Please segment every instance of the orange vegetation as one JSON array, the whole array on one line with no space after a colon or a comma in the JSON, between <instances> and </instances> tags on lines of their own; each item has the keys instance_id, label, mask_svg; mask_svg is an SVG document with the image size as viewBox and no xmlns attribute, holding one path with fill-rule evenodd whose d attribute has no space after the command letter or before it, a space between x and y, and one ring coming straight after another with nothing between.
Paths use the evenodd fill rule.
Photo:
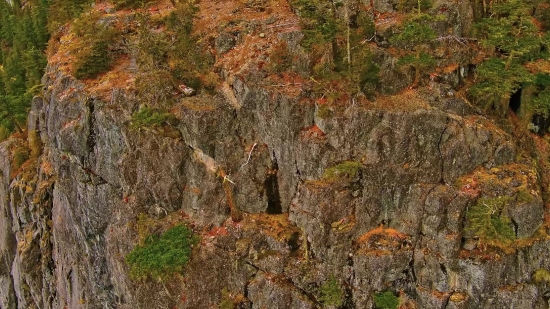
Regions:
<instances>
[{"instance_id":1,"label":"orange vegetation","mask_svg":"<svg viewBox=\"0 0 550 309\"><path fill-rule=\"evenodd\" d=\"M380 226L362 235L357 239L356 243L358 247L358 253L382 255L389 254L395 251L408 248L407 244L410 240L410 236L391 228L385 228L382 224Z\"/></svg>"},{"instance_id":2,"label":"orange vegetation","mask_svg":"<svg viewBox=\"0 0 550 309\"><path fill-rule=\"evenodd\" d=\"M419 109L428 109L430 106L425 98L426 96L422 94L420 90L411 89L407 89L397 94L389 96L380 96L374 101L366 104L373 108L379 108L387 110L404 111L411 111Z\"/></svg>"},{"instance_id":3,"label":"orange vegetation","mask_svg":"<svg viewBox=\"0 0 550 309\"><path fill-rule=\"evenodd\" d=\"M318 126L314 124L314 125L305 128L301 130L300 136L302 140L311 141L321 141L325 140L326 136L326 135Z\"/></svg>"},{"instance_id":4,"label":"orange vegetation","mask_svg":"<svg viewBox=\"0 0 550 309\"><path fill-rule=\"evenodd\" d=\"M257 214L247 214L240 223L242 229L256 231L272 237L273 238L280 241L287 241L295 233L301 233L300 229L288 219L288 214L271 214L259 213Z\"/></svg>"}]
</instances>

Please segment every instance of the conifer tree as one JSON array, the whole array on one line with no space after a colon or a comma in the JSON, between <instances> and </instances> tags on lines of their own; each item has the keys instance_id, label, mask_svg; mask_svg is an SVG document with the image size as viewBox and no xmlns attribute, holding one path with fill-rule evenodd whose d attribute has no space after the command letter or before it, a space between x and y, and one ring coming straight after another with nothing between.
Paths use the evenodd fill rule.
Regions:
<instances>
[{"instance_id":1,"label":"conifer tree","mask_svg":"<svg viewBox=\"0 0 550 309\"><path fill-rule=\"evenodd\" d=\"M477 83L470 89L470 93L479 101L485 102L484 106L492 106L497 109L501 101L510 97L510 95L520 88L533 82L537 78L526 69L525 64L546 57L550 43L550 36L536 25L533 15L538 1L516 0L502 0L493 2L485 9L489 14L476 24L475 35L479 38L482 45L488 53L489 58L477 67ZM544 92L544 88L539 91Z\"/></svg>"},{"instance_id":2,"label":"conifer tree","mask_svg":"<svg viewBox=\"0 0 550 309\"><path fill-rule=\"evenodd\" d=\"M32 98L44 72L46 61L44 52L49 36L46 30L48 4L48 0L28 0L23 7L21 1L14 1L10 3L6 1L0 1L0 132L12 132L16 130L23 130L28 109Z\"/></svg>"}]
</instances>

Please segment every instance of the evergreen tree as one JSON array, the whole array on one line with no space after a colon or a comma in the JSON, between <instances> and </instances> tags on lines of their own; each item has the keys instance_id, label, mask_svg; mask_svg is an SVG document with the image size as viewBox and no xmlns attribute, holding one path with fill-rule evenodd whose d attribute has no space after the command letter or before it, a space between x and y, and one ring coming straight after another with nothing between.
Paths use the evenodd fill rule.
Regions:
<instances>
[{"instance_id":1,"label":"evergreen tree","mask_svg":"<svg viewBox=\"0 0 550 309\"><path fill-rule=\"evenodd\" d=\"M530 84L537 78L524 67L528 63L547 56L550 43L550 35L538 26L538 21L532 16L541 1L515 0L492 1L490 7L484 8L488 14L475 26L475 35L479 38L482 45L487 51L490 57L477 67L477 83L470 89L470 93L479 101L485 102L484 106L492 106L498 110L499 103L509 98L511 94L520 88ZM549 104L544 101L546 89L537 88L541 94L535 102L534 110L539 110L541 106Z\"/></svg>"},{"instance_id":2,"label":"evergreen tree","mask_svg":"<svg viewBox=\"0 0 550 309\"><path fill-rule=\"evenodd\" d=\"M47 12L49 4L48 0L29 0L23 7L20 0L10 3L6 1L0 1L0 131L5 132L24 129L26 116L31 100L36 88L40 83L46 64L46 60L44 52L49 36L47 30Z\"/></svg>"},{"instance_id":3,"label":"evergreen tree","mask_svg":"<svg viewBox=\"0 0 550 309\"><path fill-rule=\"evenodd\" d=\"M426 14L419 13L414 15L407 21L403 24L401 32L391 39L392 43L405 50L410 50L413 52L410 52L399 60L398 65L405 67L406 66L412 67L414 70L414 80L411 87L415 88L419 84L422 73L427 71L435 65L435 61L429 53L430 48L436 36L436 34L430 23L436 18Z\"/></svg>"}]
</instances>

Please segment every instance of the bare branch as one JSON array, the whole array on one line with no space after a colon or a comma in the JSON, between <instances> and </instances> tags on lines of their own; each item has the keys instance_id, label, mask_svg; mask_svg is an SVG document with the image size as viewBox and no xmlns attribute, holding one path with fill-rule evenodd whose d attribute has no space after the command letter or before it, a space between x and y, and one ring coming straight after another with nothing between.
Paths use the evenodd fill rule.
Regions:
<instances>
[{"instance_id":1,"label":"bare branch","mask_svg":"<svg viewBox=\"0 0 550 309\"><path fill-rule=\"evenodd\" d=\"M449 43L454 41L464 46L467 46L467 42L472 40L476 40L477 39L461 37L454 35L448 35L446 36L441 36L435 39L436 41L441 42L445 42Z\"/></svg>"}]
</instances>

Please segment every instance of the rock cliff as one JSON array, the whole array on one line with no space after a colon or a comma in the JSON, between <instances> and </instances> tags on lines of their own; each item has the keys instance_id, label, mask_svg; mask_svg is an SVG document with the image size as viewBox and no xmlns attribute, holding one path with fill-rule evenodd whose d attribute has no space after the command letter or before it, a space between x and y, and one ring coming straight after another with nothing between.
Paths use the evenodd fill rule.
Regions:
<instances>
[{"instance_id":1,"label":"rock cliff","mask_svg":"<svg viewBox=\"0 0 550 309\"><path fill-rule=\"evenodd\" d=\"M327 107L311 97L311 82L298 76L283 89L271 81L283 75L265 76L258 68L264 54L283 41L301 62L310 60L299 44L302 36L295 13L287 3L268 3L276 21L255 11L252 0L243 9L241 1L201 1L197 20L214 36L220 85L216 92L180 98L169 108L176 120L159 126L135 128L131 124L133 114L144 104L131 88L107 80L79 81L71 75L57 54L51 56L44 79L44 94L33 99L26 136L15 136L0 144L0 308L376 308L375 299L389 290L403 308L548 308L550 277L541 276L550 269L550 239L547 234L548 142L508 123L498 122L485 116L458 94L448 94L467 69L449 74L447 84L436 83L413 90L404 89L413 78L408 72L404 80L392 74L392 55L379 47L377 57L381 64L381 91L394 93L369 100ZM156 234L182 222L200 236L185 271L162 281L131 279L125 257L137 244L143 229ZM489 210L486 220L503 220L513 231L513 240L483 241L474 211L481 206ZM219 32L218 22L227 7L242 8L235 18L249 18L250 32ZM472 7L464 4L451 7L465 28L471 21ZM396 5L390 1L374 1L378 11L392 11ZM131 75L137 72L132 59L121 66ZM28 159L21 165L14 161L23 152ZM109 18L123 18L112 13Z\"/></svg>"}]
</instances>

